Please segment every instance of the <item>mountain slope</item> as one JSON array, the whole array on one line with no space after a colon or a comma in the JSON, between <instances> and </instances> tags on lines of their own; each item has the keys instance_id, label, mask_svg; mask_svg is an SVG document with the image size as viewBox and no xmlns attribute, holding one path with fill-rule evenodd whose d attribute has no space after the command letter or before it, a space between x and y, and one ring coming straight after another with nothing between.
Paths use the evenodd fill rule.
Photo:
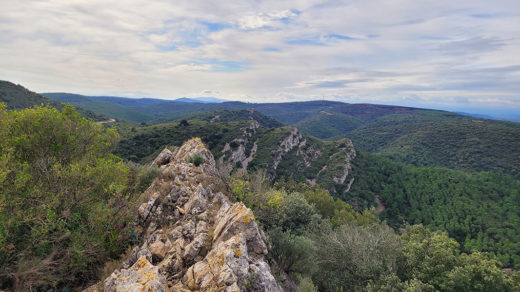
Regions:
<instances>
[{"instance_id":1,"label":"mountain slope","mask_svg":"<svg viewBox=\"0 0 520 292\"><path fill-rule=\"evenodd\" d=\"M189 119L185 124L174 122L138 128L132 136L124 137L116 151L119 156L137 161L149 161L167 145L176 146L190 137L200 136L214 155L221 172L228 173L232 171L249 172L265 169L270 179L291 179L313 185L317 184L327 189L334 197L339 198L360 210L378 206L382 216L396 229L406 223L422 223L431 228L445 230L462 244L462 249L468 251L475 249L494 253L508 266L520 266L520 246L513 244L520 241L520 217L520 199L519 195L520 181L513 178L492 173L479 173L469 174L459 171L442 168L423 168L404 165L354 148L350 140L325 141L301 133L294 127L264 127L254 120L222 123Z\"/></svg>"},{"instance_id":2,"label":"mountain slope","mask_svg":"<svg viewBox=\"0 0 520 292\"><path fill-rule=\"evenodd\" d=\"M120 119L135 123L148 122L153 119L148 115L144 114L138 111L132 108L144 105L152 104L156 102L163 102L162 100L142 99L131 100L127 98L107 97L93 97L74 94L60 93L44 93L43 95L56 101L70 103L75 106L83 108L108 116L108 117Z\"/></svg>"},{"instance_id":3,"label":"mountain slope","mask_svg":"<svg viewBox=\"0 0 520 292\"><path fill-rule=\"evenodd\" d=\"M195 114L193 116L185 117L188 119L196 119L205 121L216 122L226 122L239 121L256 120L261 126L268 127L279 127L283 126L283 124L272 118L252 109L244 110L217 110L204 112Z\"/></svg>"},{"instance_id":4,"label":"mountain slope","mask_svg":"<svg viewBox=\"0 0 520 292\"><path fill-rule=\"evenodd\" d=\"M511 122L483 120L461 117L447 119L436 121L383 121L375 123L357 129L348 134L357 147L389 158L396 161L421 166L438 166L472 172L489 171L520 177L520 124Z\"/></svg>"},{"instance_id":5,"label":"mountain slope","mask_svg":"<svg viewBox=\"0 0 520 292\"><path fill-rule=\"evenodd\" d=\"M104 98L106 102L122 104L144 116L129 113L117 117L138 122L161 122L195 117L212 116L204 111L242 109L253 109L287 125L294 125L302 132L319 138L332 140L346 137L352 140L357 149L379 154L396 161L419 166L435 166L473 172L484 171L492 171L520 178L520 124L518 123L474 118L451 112L395 106L364 104L350 104L328 101L293 102L287 103L266 103L260 104L236 102L212 103L191 103L155 100L146 103L142 101L122 98L112 99ZM91 110L103 110L89 104ZM87 107L87 104L76 101L77 105Z\"/></svg>"},{"instance_id":6,"label":"mountain slope","mask_svg":"<svg viewBox=\"0 0 520 292\"><path fill-rule=\"evenodd\" d=\"M33 107L34 106L39 106L43 104L61 109L61 103L50 99L29 90L20 85L5 81L0 80L0 102L6 103L7 109L16 110ZM78 107L77 111L86 117L94 119L96 121L100 121L107 120L107 118L96 111L90 111Z\"/></svg>"}]
</instances>

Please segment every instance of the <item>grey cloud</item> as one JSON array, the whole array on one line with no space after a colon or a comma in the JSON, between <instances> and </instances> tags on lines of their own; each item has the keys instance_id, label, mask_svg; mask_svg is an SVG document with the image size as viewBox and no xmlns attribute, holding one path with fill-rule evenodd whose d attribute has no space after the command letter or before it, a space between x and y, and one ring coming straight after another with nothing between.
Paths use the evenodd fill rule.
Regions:
<instances>
[{"instance_id":1,"label":"grey cloud","mask_svg":"<svg viewBox=\"0 0 520 292\"><path fill-rule=\"evenodd\" d=\"M411 0L400 0L398 6L383 0L361 1L299 1L253 0L216 2L183 0L168 1L129 0L124 3L103 0L75 1L18 1L0 0L2 9L0 13L0 78L16 81L36 91L68 91L91 94L122 92L126 94L162 97L181 96L198 96L208 88L219 98L251 101L306 100L313 98L329 98L384 103L411 102L410 97L423 99L424 103L455 103L448 96L468 97L468 101L484 105L499 99L505 102L519 101L520 41L520 19L517 1L500 0L492 5L484 0L418 2ZM247 64L247 70L208 70L208 65L229 69L238 64ZM470 17L484 12L496 17ZM287 40L296 40L292 45L286 44ZM311 42L327 44L309 46ZM311 36L307 42L301 36ZM208 60L203 65L197 60ZM436 36L428 40L423 36ZM379 35L373 39L367 35Z\"/></svg>"},{"instance_id":2,"label":"grey cloud","mask_svg":"<svg viewBox=\"0 0 520 292\"><path fill-rule=\"evenodd\" d=\"M437 48L440 51L447 54L458 55L466 55L478 53L494 51L499 49L500 47L504 46L504 42L501 40L496 38L474 37L474 38L456 41L453 41L442 44Z\"/></svg>"}]
</instances>

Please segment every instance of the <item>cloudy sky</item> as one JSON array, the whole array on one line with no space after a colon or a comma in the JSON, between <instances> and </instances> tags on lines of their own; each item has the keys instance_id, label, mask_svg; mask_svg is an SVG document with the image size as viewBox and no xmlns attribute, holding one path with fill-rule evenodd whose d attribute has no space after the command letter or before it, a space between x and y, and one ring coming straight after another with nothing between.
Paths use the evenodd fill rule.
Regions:
<instances>
[{"instance_id":1,"label":"cloudy sky","mask_svg":"<svg viewBox=\"0 0 520 292\"><path fill-rule=\"evenodd\" d=\"M315 1L311 0L269 1L247 0L230 1L74 0L29 1L0 0L0 79L12 81L38 92L62 91L92 95L111 95L168 98L210 96L228 99L254 102L326 99L356 103L365 102L477 111L493 114L501 111L520 112L520 0L448 0L403 0Z\"/></svg>"}]
</instances>

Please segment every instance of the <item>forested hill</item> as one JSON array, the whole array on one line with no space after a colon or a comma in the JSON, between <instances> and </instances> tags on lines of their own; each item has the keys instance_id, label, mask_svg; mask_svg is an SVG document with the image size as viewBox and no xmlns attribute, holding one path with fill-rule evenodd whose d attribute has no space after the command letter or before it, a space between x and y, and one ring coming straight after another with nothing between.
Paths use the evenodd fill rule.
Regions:
<instances>
[{"instance_id":1,"label":"forested hill","mask_svg":"<svg viewBox=\"0 0 520 292\"><path fill-rule=\"evenodd\" d=\"M438 168L416 167L402 164L356 149L348 139L326 141L302 134L294 127L268 127L247 118L236 121L217 122L203 115L203 120L194 119L147 126L139 126L124 135L116 150L117 155L137 162L148 163L166 146L175 147L191 137L200 137L213 153L222 172L267 170L267 175L274 180L293 180L311 185L318 184L330 191L332 195L350 204L360 211L372 207L379 207L381 217L386 219L394 228L404 227L408 223L422 223L433 229L444 230L459 241L463 250L470 251L474 249L495 253L507 267L516 267L520 265L520 233L520 192L520 181L507 176L486 172L469 174L461 171ZM227 116L240 117L245 113L229 111ZM382 205L378 206L376 197Z\"/></svg>"},{"instance_id":2,"label":"forested hill","mask_svg":"<svg viewBox=\"0 0 520 292\"><path fill-rule=\"evenodd\" d=\"M189 103L151 99L135 99L115 97L90 97L59 93L46 95L47 96L113 117L138 123L153 123L193 117L212 116L206 111L240 109L253 109L284 124L296 126L302 133L329 140L348 138L352 140L357 149L379 154L392 160L418 166L435 166L473 172L492 171L520 178L520 123L481 119L450 112L406 107L368 104L349 104L340 102L322 101L279 103L249 103L235 102L213 103Z\"/></svg>"},{"instance_id":3,"label":"forested hill","mask_svg":"<svg viewBox=\"0 0 520 292\"><path fill-rule=\"evenodd\" d=\"M396 228L408 223L423 223L434 229L446 230L468 250L474 249L493 252L508 266L518 266L520 253L519 223L518 175L520 153L518 124L514 123L478 119L447 112L398 107L371 105L352 105L335 102L322 101L280 104L250 104L231 102L220 104L197 104L156 101L132 106L117 98L103 98L125 109L155 111L163 118L173 114L186 120L142 126L135 125L122 131L122 140L114 153L128 160L148 163L166 146L176 146L192 137L199 136L209 147L225 172L266 170L272 179L292 178L297 181L320 185L359 210L376 205L376 196L382 204L380 215ZM278 117L282 122L298 124L308 132L335 127L353 127L348 134L354 143L350 139L323 140L307 135L299 129L289 126L282 127L271 117ZM379 153L394 160L417 165L408 166L363 151ZM456 170L416 167L424 165L449 167ZM229 108L242 108L250 110L233 110ZM271 118L264 116L262 112L268 112ZM213 112L200 112L209 109Z\"/></svg>"},{"instance_id":4,"label":"forested hill","mask_svg":"<svg viewBox=\"0 0 520 292\"><path fill-rule=\"evenodd\" d=\"M31 91L22 86L6 81L0 80L0 101L6 104L7 109L16 110L28 108L41 105L49 105L57 108L61 108L61 103L53 100ZM106 120L108 118L98 113L80 108L76 109L84 116L94 119L96 121Z\"/></svg>"},{"instance_id":5,"label":"forested hill","mask_svg":"<svg viewBox=\"0 0 520 292\"><path fill-rule=\"evenodd\" d=\"M178 282L180 278L194 287L192 281L182 276L187 267L211 255L212 244L192 231L201 230L211 238L220 235L203 222L224 226L211 218L223 212L200 213L209 192L201 181L253 211L256 218L232 216L242 222L256 222L267 234L271 268L276 277L288 287L324 291L515 291L520 286L520 179L495 172L471 172L435 167L419 167L401 163L361 150L347 138L324 140L303 133L293 126L284 125L254 109L219 109L204 113L194 112L184 114L184 119L151 125L112 123L117 127L106 127L78 115L71 106L62 105L62 112L47 106L20 111L0 109L0 147L5 155L1 155L0 200L0 254L0 290L28 291L33 290L79 290L109 276L116 265L127 271L140 258L156 267L164 257L169 264L159 272ZM142 225L148 217L159 219L151 227L165 230L154 234L143 247L142 228L136 228L135 217ZM385 115L364 105L366 113L395 121L414 116L415 109L402 110L406 115ZM452 115L444 112L434 112L414 117L423 122L437 115ZM164 223L173 218L186 218L194 220L173 226ZM178 147L191 137L194 153ZM158 176L156 170L149 167L155 156L154 165L166 171ZM194 196L179 196L179 191L192 190ZM463 127L475 131L458 116L454 115ZM248 254L246 249L235 250L235 257ZM127 248L126 261L117 260ZM115 275L126 281L128 277L116 271ZM132 245L140 245L144 249L127 249ZM305 103L310 107L328 102ZM113 280L98 282L109 287ZM178 253L177 242L186 248ZM510 277L502 268L512 268ZM330 110L319 115L334 116ZM148 188L147 196L137 195ZM256 280L241 283L247 287ZM209 172L202 164L213 166ZM178 257L169 252L173 246Z\"/></svg>"}]
</instances>

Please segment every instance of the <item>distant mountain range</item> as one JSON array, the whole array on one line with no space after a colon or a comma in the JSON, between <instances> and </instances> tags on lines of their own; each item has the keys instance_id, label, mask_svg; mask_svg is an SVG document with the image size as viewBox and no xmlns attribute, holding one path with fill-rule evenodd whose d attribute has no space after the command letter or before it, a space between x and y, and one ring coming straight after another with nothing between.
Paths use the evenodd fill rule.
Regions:
<instances>
[{"instance_id":1,"label":"distant mountain range","mask_svg":"<svg viewBox=\"0 0 520 292\"><path fill-rule=\"evenodd\" d=\"M190 98L182 97L184 98L179 98L172 101L180 102L195 103L219 103L228 102L228 100L220 99L212 97L204 97L194 98Z\"/></svg>"},{"instance_id":2,"label":"distant mountain range","mask_svg":"<svg viewBox=\"0 0 520 292\"><path fill-rule=\"evenodd\" d=\"M340 102L326 101L293 102L287 103L254 103L232 102L210 103L160 100L162 99L138 99L104 96L93 97L64 93L50 93L45 96L60 102L68 102L78 107L112 118L135 123L156 124L181 119L188 119L203 115L209 111L237 110L247 109L257 111L283 124L296 126L300 132L322 139L332 140L348 138L352 140L356 148L378 154L396 161L421 166L439 166L468 171L491 171L520 177L520 123L475 118L451 112L396 106L365 104L349 104ZM19 103L37 96L43 97L11 83L3 82L3 88L7 87L18 97L9 101Z\"/></svg>"}]
</instances>

